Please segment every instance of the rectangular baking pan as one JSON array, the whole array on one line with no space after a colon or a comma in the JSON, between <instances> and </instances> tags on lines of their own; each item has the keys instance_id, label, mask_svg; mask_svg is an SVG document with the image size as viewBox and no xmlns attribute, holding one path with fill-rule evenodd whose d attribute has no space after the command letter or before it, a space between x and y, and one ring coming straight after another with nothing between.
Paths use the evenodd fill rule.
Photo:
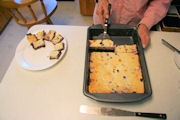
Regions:
<instances>
[{"instance_id":1,"label":"rectangular baking pan","mask_svg":"<svg viewBox=\"0 0 180 120\"><path fill-rule=\"evenodd\" d=\"M87 33L87 41L86 48L85 63L84 74L83 91L84 95L98 101L107 102L117 102L121 103L128 102L135 102L143 100L151 96L152 92L149 76L148 71L146 64L144 53L140 39L138 35L137 30L135 27L133 27L126 25L119 24L117 25L110 25L108 30L108 34L110 35L111 40L113 40L116 45L127 45L136 44L139 56L139 61L141 66L144 84L145 91L143 94L137 93L89 93L88 89L89 81L89 54L91 51L89 48L88 44L88 40L95 40L99 34L103 32L103 29L101 25L94 25L89 27Z\"/></svg>"}]
</instances>

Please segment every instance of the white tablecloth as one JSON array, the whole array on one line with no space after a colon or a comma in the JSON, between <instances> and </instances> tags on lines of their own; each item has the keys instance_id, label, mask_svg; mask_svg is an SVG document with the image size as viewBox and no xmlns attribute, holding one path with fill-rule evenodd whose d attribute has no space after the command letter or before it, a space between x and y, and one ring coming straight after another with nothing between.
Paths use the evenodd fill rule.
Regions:
<instances>
[{"instance_id":1,"label":"white tablecloth","mask_svg":"<svg viewBox=\"0 0 180 120\"><path fill-rule=\"evenodd\" d=\"M133 103L110 103L98 102L89 98L84 95L82 90L83 86L84 72L85 52L87 36L87 26L73 26L51 25L37 25L28 30L31 32L40 29L54 29L63 34L67 38L68 44L68 51L62 60L56 65L48 69L40 71L30 71L24 69L13 59L5 75L0 84L0 120L133 120L151 120L150 118L132 117L115 117L95 115L81 114L79 111L80 105L101 106L120 108L126 110L143 112L166 113L168 120L180 120L180 111L180 70L176 66L173 59L173 52L161 43L161 39L176 40L180 38L180 33L155 32L151 32L151 45L145 51L145 55L152 88L152 96L145 100Z\"/></svg>"}]
</instances>

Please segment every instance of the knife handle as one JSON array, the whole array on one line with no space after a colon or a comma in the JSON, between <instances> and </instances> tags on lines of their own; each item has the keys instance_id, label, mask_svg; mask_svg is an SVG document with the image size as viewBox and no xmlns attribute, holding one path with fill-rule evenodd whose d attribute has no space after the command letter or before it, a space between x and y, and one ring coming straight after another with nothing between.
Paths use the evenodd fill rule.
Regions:
<instances>
[{"instance_id":1,"label":"knife handle","mask_svg":"<svg viewBox=\"0 0 180 120\"><path fill-rule=\"evenodd\" d=\"M107 29L109 22L109 18L105 18L104 29L104 33L107 33L107 31L108 27ZM112 4L108 4L109 17L110 17L111 5Z\"/></svg>"},{"instance_id":2,"label":"knife handle","mask_svg":"<svg viewBox=\"0 0 180 120\"><path fill-rule=\"evenodd\" d=\"M142 117L146 117L155 118L166 119L167 118L166 114L156 113L148 113L136 112L136 116Z\"/></svg>"}]
</instances>

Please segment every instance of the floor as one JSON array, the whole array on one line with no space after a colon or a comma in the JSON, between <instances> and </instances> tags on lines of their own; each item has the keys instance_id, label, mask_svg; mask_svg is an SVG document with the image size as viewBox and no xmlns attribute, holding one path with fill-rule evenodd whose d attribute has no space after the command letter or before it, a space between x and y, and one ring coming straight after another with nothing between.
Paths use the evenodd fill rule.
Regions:
<instances>
[{"instance_id":1,"label":"floor","mask_svg":"<svg viewBox=\"0 0 180 120\"><path fill-rule=\"evenodd\" d=\"M14 57L16 48L18 44L25 36L28 30L27 28L19 25L12 19L4 30L0 36L0 81L1 81L13 58ZM86 26L90 26L94 23L93 22L92 16L82 16L80 13L79 6L79 2L78 4L77 0L75 2L67 1L61 2L63 1L58 2L58 7L55 13L51 18L51 19L55 25L75 25Z\"/></svg>"}]
</instances>

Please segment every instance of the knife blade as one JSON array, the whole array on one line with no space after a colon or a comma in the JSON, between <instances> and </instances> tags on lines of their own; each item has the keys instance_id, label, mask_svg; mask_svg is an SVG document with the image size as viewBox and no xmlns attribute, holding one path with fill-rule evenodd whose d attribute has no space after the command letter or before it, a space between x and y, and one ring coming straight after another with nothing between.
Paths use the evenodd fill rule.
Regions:
<instances>
[{"instance_id":1,"label":"knife blade","mask_svg":"<svg viewBox=\"0 0 180 120\"><path fill-rule=\"evenodd\" d=\"M175 47L166 41L167 40L162 39L162 43L172 50L178 52L176 53L180 53L180 50L179 50Z\"/></svg>"},{"instance_id":2,"label":"knife blade","mask_svg":"<svg viewBox=\"0 0 180 120\"><path fill-rule=\"evenodd\" d=\"M105 115L110 116L134 116L145 117L156 118L165 119L167 118L166 114L162 113L152 113L136 112L128 111L115 108L105 107L98 107L83 105L81 105L80 108L80 113L87 114Z\"/></svg>"}]
</instances>

